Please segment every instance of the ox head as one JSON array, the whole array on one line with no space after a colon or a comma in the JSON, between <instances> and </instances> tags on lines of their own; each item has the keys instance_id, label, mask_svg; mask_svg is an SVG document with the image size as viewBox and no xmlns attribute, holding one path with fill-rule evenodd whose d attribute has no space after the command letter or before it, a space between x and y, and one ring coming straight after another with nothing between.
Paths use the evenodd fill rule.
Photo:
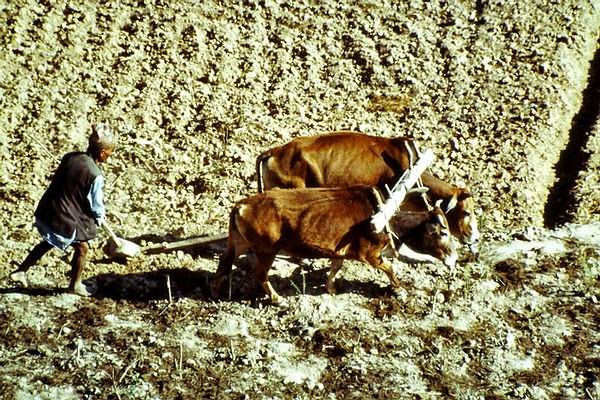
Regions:
<instances>
[{"instance_id":1,"label":"ox head","mask_svg":"<svg viewBox=\"0 0 600 400\"><path fill-rule=\"evenodd\" d=\"M451 234L448 222L442 210L436 206L431 211L425 212L411 212L399 211L390 221L390 226L396 235L400 237L400 241L407 245L413 251L429 255L441 261L446 265L453 268L457 261L458 257L456 244Z\"/></svg>"},{"instance_id":2,"label":"ox head","mask_svg":"<svg viewBox=\"0 0 600 400\"><path fill-rule=\"evenodd\" d=\"M477 218L475 212L475 203L471 193L466 189L459 189L451 198L444 202L443 208L452 229L452 233L463 243L467 244L473 249L478 241L480 234L479 234Z\"/></svg>"}]
</instances>

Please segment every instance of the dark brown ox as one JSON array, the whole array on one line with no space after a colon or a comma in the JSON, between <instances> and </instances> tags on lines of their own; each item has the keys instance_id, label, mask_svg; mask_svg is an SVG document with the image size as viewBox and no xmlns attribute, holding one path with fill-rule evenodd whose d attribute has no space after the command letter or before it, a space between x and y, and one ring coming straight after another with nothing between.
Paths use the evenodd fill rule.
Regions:
<instances>
[{"instance_id":1,"label":"dark brown ox","mask_svg":"<svg viewBox=\"0 0 600 400\"><path fill-rule=\"evenodd\" d=\"M268 150L259 155L256 162L259 192L274 188L337 187L346 187L356 185L376 186L383 190L384 185L393 186L401 175L416 159L410 152L415 148L412 140L405 138L387 138L346 131L338 131L315 136L299 137L285 144ZM422 176L422 183L429 189L428 196L432 203L442 200L442 207L445 211L452 233L464 243L473 245L478 241L479 234L472 195L468 189L456 187L437 178L426 171Z\"/></svg>"},{"instance_id":2,"label":"dark brown ox","mask_svg":"<svg viewBox=\"0 0 600 400\"><path fill-rule=\"evenodd\" d=\"M333 281L343 259L351 259L365 262L386 273L393 287L399 287L399 282L391 267L382 260L382 252L391 242L390 235L383 233L374 233L370 224L371 217L378 209L376 189L364 186L344 188L276 189L252 196L238 202L230 214L227 248L220 261L217 272L211 282L211 296L218 297L237 257L249 251L254 253L257 263L253 266L255 285L260 285L269 296L272 302L276 303L281 299L268 281L268 272L277 254L281 251L296 257L307 258L327 258L339 261L333 264L328 277L327 290L333 292ZM411 249L434 257L453 267L457 258L456 249L443 212L437 207L429 211L398 211L389 222L390 229Z\"/></svg>"}]
</instances>

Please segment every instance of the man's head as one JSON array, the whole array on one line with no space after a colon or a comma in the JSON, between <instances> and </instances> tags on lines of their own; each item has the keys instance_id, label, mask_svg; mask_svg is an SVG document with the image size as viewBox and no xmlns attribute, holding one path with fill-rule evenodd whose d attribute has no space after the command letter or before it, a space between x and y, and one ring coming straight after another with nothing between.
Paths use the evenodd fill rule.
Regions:
<instances>
[{"instance_id":1,"label":"man's head","mask_svg":"<svg viewBox=\"0 0 600 400\"><path fill-rule=\"evenodd\" d=\"M104 123L98 123L92 127L92 133L89 138L89 143L87 152L98 162L105 162L111 154L116 144L116 139L110 126Z\"/></svg>"}]
</instances>

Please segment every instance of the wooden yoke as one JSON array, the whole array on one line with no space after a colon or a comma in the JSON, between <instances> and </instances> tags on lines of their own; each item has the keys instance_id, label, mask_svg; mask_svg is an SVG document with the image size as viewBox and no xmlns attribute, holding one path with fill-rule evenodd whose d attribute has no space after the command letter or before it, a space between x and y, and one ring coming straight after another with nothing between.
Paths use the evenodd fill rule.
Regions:
<instances>
[{"instance_id":1,"label":"wooden yoke","mask_svg":"<svg viewBox=\"0 0 600 400\"><path fill-rule=\"evenodd\" d=\"M415 163L414 167L410 168L402 175L389 194L390 198L384 203L380 205L378 212L371 217L371 224L374 232L378 233L382 232L395 212L399 208L408 192L420 178L422 174L432 162L435 157L433 153L430 149L426 149L422 154L419 160Z\"/></svg>"},{"instance_id":2,"label":"wooden yoke","mask_svg":"<svg viewBox=\"0 0 600 400\"><path fill-rule=\"evenodd\" d=\"M396 249L394 241L394 234L389 226L389 219L384 226L385 232L388 237L390 241L390 246L395 257L400 259L400 256ZM371 190L378 203L379 208L383 207L384 201L381 194L377 188L373 187Z\"/></svg>"}]
</instances>

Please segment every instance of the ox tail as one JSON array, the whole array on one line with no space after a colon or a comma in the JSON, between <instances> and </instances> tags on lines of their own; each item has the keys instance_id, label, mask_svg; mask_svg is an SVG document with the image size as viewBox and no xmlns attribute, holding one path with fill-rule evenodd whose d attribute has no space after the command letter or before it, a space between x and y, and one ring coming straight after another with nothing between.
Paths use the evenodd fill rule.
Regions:
<instances>
[{"instance_id":1,"label":"ox tail","mask_svg":"<svg viewBox=\"0 0 600 400\"><path fill-rule=\"evenodd\" d=\"M235 244L233 240L233 233L238 230L236 224L237 208L236 206L230 214L229 221L229 231L226 250L225 251L220 258L216 273L212 278L209 285L210 295L214 300L220 297L223 285L227 280L228 286L228 291L227 291L229 300L231 300L231 273L236 253Z\"/></svg>"},{"instance_id":2,"label":"ox tail","mask_svg":"<svg viewBox=\"0 0 600 400\"><path fill-rule=\"evenodd\" d=\"M267 151L262 153L258 156L256 160L256 164L255 169L256 167L257 185L257 189L258 193L260 193L264 192L264 186L263 167L263 163L266 162L271 155L271 151Z\"/></svg>"},{"instance_id":3,"label":"ox tail","mask_svg":"<svg viewBox=\"0 0 600 400\"><path fill-rule=\"evenodd\" d=\"M235 236L239 233L239 229L237 225L237 217L239 213L239 209L237 205L236 205L230 214L229 219L229 229L228 236L227 247L220 261L219 268L222 268L223 272L230 273L232 268L235 257L237 252L235 246Z\"/></svg>"}]
</instances>

